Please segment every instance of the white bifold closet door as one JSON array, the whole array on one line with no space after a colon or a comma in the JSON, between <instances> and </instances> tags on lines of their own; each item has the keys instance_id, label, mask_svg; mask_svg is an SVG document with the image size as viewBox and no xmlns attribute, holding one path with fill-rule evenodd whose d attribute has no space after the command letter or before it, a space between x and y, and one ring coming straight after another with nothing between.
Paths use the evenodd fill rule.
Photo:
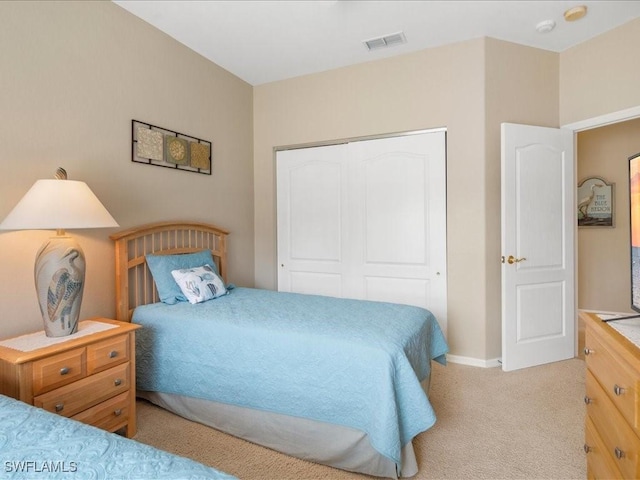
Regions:
<instances>
[{"instance_id":1,"label":"white bifold closet door","mask_svg":"<svg viewBox=\"0 0 640 480\"><path fill-rule=\"evenodd\" d=\"M282 291L391 302L420 306L432 311L446 333L446 135L444 130L379 139L356 141L344 144L277 151L278 290Z\"/></svg>"}]
</instances>

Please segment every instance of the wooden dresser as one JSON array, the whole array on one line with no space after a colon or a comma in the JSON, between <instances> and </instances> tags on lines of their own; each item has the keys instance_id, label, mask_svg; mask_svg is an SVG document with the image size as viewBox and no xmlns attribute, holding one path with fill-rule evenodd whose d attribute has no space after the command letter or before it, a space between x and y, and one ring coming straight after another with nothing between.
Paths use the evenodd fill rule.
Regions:
<instances>
[{"instance_id":1,"label":"wooden dresser","mask_svg":"<svg viewBox=\"0 0 640 480\"><path fill-rule=\"evenodd\" d=\"M112 432L126 429L126 437L132 437L136 431L135 398L135 331L139 325L102 318L95 318L81 323L79 332L53 344L41 333L0 341L11 346L0 345L0 393L55 413L81 421ZM18 349L21 344L28 340L28 347L23 350Z\"/></svg>"},{"instance_id":2,"label":"wooden dresser","mask_svg":"<svg viewBox=\"0 0 640 480\"><path fill-rule=\"evenodd\" d=\"M584 399L586 406L585 429L585 449L587 460L587 474L589 479L610 479L615 478L636 479L640 477L640 349L608 324L602 321L593 313L580 312L586 328L584 353L587 368L586 377L586 394Z\"/></svg>"}]
</instances>

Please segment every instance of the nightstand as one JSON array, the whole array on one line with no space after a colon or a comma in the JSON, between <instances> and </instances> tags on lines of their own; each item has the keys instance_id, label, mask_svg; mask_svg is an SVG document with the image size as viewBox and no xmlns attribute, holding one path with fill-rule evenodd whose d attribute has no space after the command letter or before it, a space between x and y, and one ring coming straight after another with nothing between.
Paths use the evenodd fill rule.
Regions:
<instances>
[{"instance_id":1,"label":"nightstand","mask_svg":"<svg viewBox=\"0 0 640 480\"><path fill-rule=\"evenodd\" d=\"M136 432L135 391L135 331L140 325L103 318L94 318L80 322L78 333L64 337L46 337L43 331L0 341L0 393L55 413L113 432L126 428L126 437L132 437Z\"/></svg>"}]
</instances>

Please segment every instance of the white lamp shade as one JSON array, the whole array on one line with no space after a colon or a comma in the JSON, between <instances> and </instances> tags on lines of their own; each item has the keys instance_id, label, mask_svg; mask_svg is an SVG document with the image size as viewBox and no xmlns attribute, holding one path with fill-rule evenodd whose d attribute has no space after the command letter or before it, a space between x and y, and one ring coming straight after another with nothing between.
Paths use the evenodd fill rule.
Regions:
<instances>
[{"instance_id":1,"label":"white lamp shade","mask_svg":"<svg viewBox=\"0 0 640 480\"><path fill-rule=\"evenodd\" d=\"M8 215L0 225L0 229L7 230L54 229L80 229L118 227L117 223L98 199L85 182L68 180L52 179L43 179L37 181Z\"/></svg>"}]
</instances>

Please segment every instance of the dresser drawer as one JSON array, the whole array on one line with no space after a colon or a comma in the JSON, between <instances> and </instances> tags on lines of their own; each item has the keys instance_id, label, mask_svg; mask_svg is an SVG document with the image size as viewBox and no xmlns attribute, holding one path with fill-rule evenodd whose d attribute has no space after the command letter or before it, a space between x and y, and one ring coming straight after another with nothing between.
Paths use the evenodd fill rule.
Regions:
<instances>
[{"instance_id":1,"label":"dresser drawer","mask_svg":"<svg viewBox=\"0 0 640 480\"><path fill-rule=\"evenodd\" d=\"M130 366L128 362L75 382L71 385L67 385L34 398L34 405L55 413L69 417L130 389L130 380L129 376Z\"/></svg>"},{"instance_id":2,"label":"dresser drawer","mask_svg":"<svg viewBox=\"0 0 640 480\"><path fill-rule=\"evenodd\" d=\"M81 422L90 424L108 431L115 431L121 428L127 424L129 415L130 397L130 392L125 392L96 405L73 416L72 418Z\"/></svg>"},{"instance_id":3,"label":"dresser drawer","mask_svg":"<svg viewBox=\"0 0 640 480\"><path fill-rule=\"evenodd\" d=\"M109 368L118 364L129 361L130 356L129 347L129 336L126 334L98 342L87 346L87 373L90 375Z\"/></svg>"},{"instance_id":4,"label":"dresser drawer","mask_svg":"<svg viewBox=\"0 0 640 480\"><path fill-rule=\"evenodd\" d=\"M598 380L602 387L630 425L640 434L640 426L636 415L637 393L636 381L638 374L621 359L613 353L611 348L589 330L587 330L585 345L589 352L585 357L588 368Z\"/></svg>"},{"instance_id":5,"label":"dresser drawer","mask_svg":"<svg viewBox=\"0 0 640 480\"><path fill-rule=\"evenodd\" d=\"M632 429L627 423L591 372L587 369L586 380L587 414L596 428L607 452L622 474L623 478L633 479L640 478L640 440Z\"/></svg>"},{"instance_id":6,"label":"dresser drawer","mask_svg":"<svg viewBox=\"0 0 640 480\"><path fill-rule=\"evenodd\" d=\"M35 396L76 381L86 376L86 360L84 348L78 348L64 352L33 362L33 390Z\"/></svg>"},{"instance_id":7,"label":"dresser drawer","mask_svg":"<svg viewBox=\"0 0 640 480\"><path fill-rule=\"evenodd\" d=\"M597 430L589 416L587 416L585 422L585 450L587 457L587 478L590 480L602 480L614 478L623 478L612 458L608 453L606 447L597 432Z\"/></svg>"}]
</instances>

